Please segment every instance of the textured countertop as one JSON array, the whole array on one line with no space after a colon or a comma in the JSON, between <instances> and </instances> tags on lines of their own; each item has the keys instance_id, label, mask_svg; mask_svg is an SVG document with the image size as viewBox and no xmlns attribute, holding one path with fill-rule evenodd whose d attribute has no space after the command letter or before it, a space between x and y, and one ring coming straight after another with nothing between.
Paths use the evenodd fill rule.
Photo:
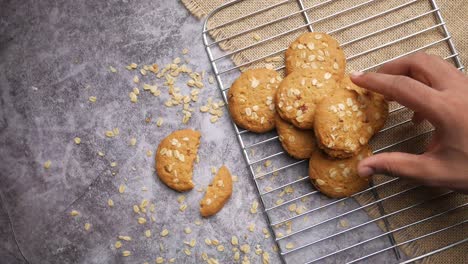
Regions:
<instances>
[{"instance_id":1,"label":"textured countertop","mask_svg":"<svg viewBox=\"0 0 468 264\"><path fill-rule=\"evenodd\" d=\"M0 146L1 205L0 210L0 256L2 263L133 263L154 262L159 255L165 259L176 258L176 263L200 263L202 251L224 263L232 262L231 236L238 236L241 244L249 244L251 248L250 259L255 264L262 259L253 252L256 244L268 251L273 264L279 260L272 250L273 242L271 238L265 239L262 230L267 224L261 212L253 215L248 210L257 197L227 114L214 124L210 123L210 115L199 113L198 108L206 103L208 96L220 101L220 94L215 85L204 79L198 102L191 104L195 111L188 124L182 124L181 106L168 108L163 105L168 96L162 80L124 69L129 63L166 65L177 57L189 59L188 66L198 72L211 70L201 40L202 22L192 17L178 0L155 1L2 1L0 11ZM175 129L192 128L201 131L200 163L195 166L194 177L196 188L185 194L187 209L181 213L177 199L179 194L169 189L158 180L153 170L154 157L145 155L149 149L154 152L160 140ZM211 165L217 168L226 164L239 179L235 184L232 198L219 214L209 219L200 219L198 204L204 194L195 190L207 185L212 178ZM140 74L141 82L156 83L161 87L162 96L155 97L142 89L137 104L131 103L128 94L136 86L131 79ZM132 208L133 204L140 204L144 198L155 204L155 212L147 214L148 223L140 225ZM207 246L204 242L205 238L216 239L227 249L219 253L214 246ZM122 249L113 248L119 234L133 237L131 242L123 242ZM189 78L183 75L176 84L184 95L191 91L185 84ZM106 138L104 132L118 127L120 134L114 138ZM122 250L131 250L131 257L122 257ZM249 223L256 223L254 233L247 230ZM117 190L122 183L127 187L122 195ZM171 232L164 238L159 235L164 228ZM183 244L196 238L196 247ZM128 146L132 137L137 139L137 146ZM52 161L49 170L42 166L47 160ZM152 238L145 238L144 231L150 229ZM107 206L108 199L114 200L114 208ZM95 104L87 100L91 95L97 98ZM185 227L191 227L192 234L184 234ZM81 213L74 217L70 216L71 209ZM160 128L156 123L160 116L164 121ZM184 253L185 247L191 249L191 257ZM74 137L82 138L79 145L74 143ZM190 49L187 55L181 54L184 48ZM92 225L88 231L83 228L86 223ZM110 72L109 66L116 68L116 73ZM105 157L98 156L98 151L105 152ZM154 215L156 221L152 223L149 215ZM199 226L194 223L199 219L203 223ZM116 162L117 166L111 167L111 162Z\"/></svg>"}]
</instances>

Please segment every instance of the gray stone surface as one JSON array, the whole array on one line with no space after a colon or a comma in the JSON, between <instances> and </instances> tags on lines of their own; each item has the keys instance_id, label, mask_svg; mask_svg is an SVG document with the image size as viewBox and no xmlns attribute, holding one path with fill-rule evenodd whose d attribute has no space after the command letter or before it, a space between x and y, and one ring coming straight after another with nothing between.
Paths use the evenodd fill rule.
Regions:
<instances>
[{"instance_id":1,"label":"gray stone surface","mask_svg":"<svg viewBox=\"0 0 468 264\"><path fill-rule=\"evenodd\" d=\"M154 263L155 257L176 258L178 263L197 263L201 261L200 254L204 251L225 263L230 262L233 254L229 242L232 235L248 234L248 239L241 239L242 243L260 244L270 252L272 260L277 259L272 249L272 239L264 239L261 230L266 224L262 214L240 218L237 212L247 215L250 206L256 195L227 114L215 125L211 124L208 115L197 112L187 125L182 124L181 107L167 108L162 105L168 95L165 87L161 99L143 92L137 104L130 103L128 95L134 85L131 80L136 73L128 71L123 67L131 62L142 64L158 63L163 66L180 55L183 48L189 48L189 66L196 71L210 70L201 40L201 22L191 16L179 1L168 0L164 1L5 1L0 2L0 78L1 96L0 125L1 189L2 205L0 212L0 258L2 263L20 263L25 262L14 241L12 227L20 248L29 263L142 263L146 261ZM153 157L146 157L146 150L155 150L159 141L171 131L183 128L199 129L203 135L200 151L200 164L195 167L195 181L197 188L206 186L211 179L210 167L225 164L239 176L232 199L218 215L203 221L203 226L195 226L194 221L200 218L197 205L203 194L194 190L186 194L189 207L184 213L179 212L178 194L164 186L155 176ZM131 207L145 198L156 204L156 222L143 226L138 224ZM222 99L216 87L205 81L206 86L201 92L200 101L192 106L197 109L210 97ZM206 246L203 241L206 237L217 238L227 248L224 253L217 252L215 248ZM133 236L133 242L126 242L118 251L112 247L120 233ZM182 251L187 246L182 242L197 238L197 245L192 251L192 256L186 256ZM113 139L104 138L104 130L120 128L120 135ZM178 84L184 94L190 90L183 84L189 79L183 77ZM256 233L250 233L245 227L252 222L256 223ZM172 233L163 239L158 235L165 227ZM138 143L134 148L127 145L131 137L137 137ZM146 229L152 229L153 236L150 240L143 236ZM128 186L124 195L117 192L119 184ZM120 255L123 249L132 251L132 256L125 258ZM47 159L52 161L51 169L45 171L43 164ZM79 210L80 216L73 218L68 215L72 209ZM159 117L165 118L163 126L158 128L155 121ZM83 229L86 221L93 225L88 233ZM113 199L115 208L107 207L107 198ZM93 104L88 101L88 96L97 96L97 102ZM182 230L188 226L194 231L187 236ZM81 137L81 145L74 145L73 137ZM107 69L111 65L119 70L114 75ZM98 150L107 153L104 158L97 156ZM153 116L150 124L145 123L146 116ZM252 260L258 263L259 257L252 253ZM117 167L110 168L111 161L117 161ZM150 191L140 191L145 185Z\"/></svg>"},{"instance_id":2,"label":"gray stone surface","mask_svg":"<svg viewBox=\"0 0 468 264\"><path fill-rule=\"evenodd\" d=\"M238 235L242 244L249 243L252 252L257 244L270 253L271 263L279 263L279 257L272 251L273 239L264 239L262 229L267 227L265 218L260 212L253 215L248 211L252 203L258 197L227 114L215 124L210 124L209 115L197 112L186 126L181 123L180 107L167 108L162 104L168 97L165 87L160 99L143 91L137 104L130 103L128 94L135 85L131 80L136 73L123 68L131 62L142 64L158 63L163 66L180 55L183 48L190 48L188 66L197 71L210 71L200 35L202 23L191 16L178 1L168 0L146 1L0 1L0 178L0 235L0 263L153 263L157 257L176 258L176 263L201 263L200 254L205 252L225 263L232 263L231 236ZM204 194L195 190L185 193L188 209L182 213L176 200L179 194L169 189L158 180L152 169L154 165L153 157L146 157L147 150L155 150L159 141L172 131L180 128L193 128L201 131L200 163L195 166L194 178L197 188L206 186L212 178L210 168L226 164L240 179L235 183L233 197L219 214L209 219L201 219L198 212L198 203ZM131 206L140 203L142 199L147 199L156 205L155 222L139 225ZM192 106L197 109L210 97L222 99L216 86L205 81L206 87L201 90L200 100ZM363 233L376 234L380 232L377 227L371 226L345 239L349 241L362 241ZM227 248L223 253L203 243L205 238L217 239ZM344 244L315 246L314 254L342 248ZM130 242L124 242L121 249L113 248L118 235L129 235L134 239ZM184 241L197 240L191 256L184 255ZM105 138L104 131L118 127L121 133L114 139ZM186 95L189 90L183 77L176 83ZM302 262L310 250L292 258L291 263ZM354 219L356 224L368 218L363 212L358 212ZM306 207L324 204L327 200L318 197ZM251 263L261 263L261 258L250 252ZM124 194L119 194L117 190L120 184L124 184L128 187ZM163 238L158 235L166 227L170 232L170 236ZM155 123L158 117L164 118L164 125L158 129ZM130 147L128 142L134 136L139 141L135 147ZM162 86L162 81L144 76L146 82L155 82ZM310 217L316 220L336 211L327 212ZM150 229L154 235L150 239L144 237L145 229ZM48 171L42 168L47 159L53 163ZM386 241L377 241L369 247L388 245ZM121 257L122 250L131 250L132 256ZM255 222L255 232L249 232L246 226ZM81 145L73 144L73 137L81 137ZM337 224L333 222L325 230L337 230ZM97 96L97 103L89 103L88 96ZM69 215L71 210L79 211L80 215L74 218ZM109 208L106 201L112 198L116 206ZM119 70L111 74L107 68L111 65ZM188 226L194 231L188 235L182 231ZM92 225L89 231L83 230L86 222ZM311 190L310 184L304 184L302 190ZM200 226L193 224L198 218L204 223ZM346 206L353 208L358 205L350 201ZM306 176L305 166L297 172ZM105 157L98 157L97 151L105 152ZM150 123L145 122L145 117L153 117ZM306 239L314 238L317 233L311 233ZM109 165L114 161L119 164L113 168Z\"/></svg>"}]
</instances>

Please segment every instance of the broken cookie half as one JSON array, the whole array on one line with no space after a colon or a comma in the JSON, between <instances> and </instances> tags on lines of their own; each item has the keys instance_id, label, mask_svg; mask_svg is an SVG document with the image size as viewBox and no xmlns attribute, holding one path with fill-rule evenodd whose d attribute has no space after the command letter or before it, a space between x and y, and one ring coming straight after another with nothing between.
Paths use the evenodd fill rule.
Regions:
<instances>
[{"instance_id":1,"label":"broken cookie half","mask_svg":"<svg viewBox=\"0 0 468 264\"><path fill-rule=\"evenodd\" d=\"M159 145L156 154L156 172L161 181L174 190L181 192L187 191L193 189L194 185L192 179L194 162L196 159L201 136L200 132L188 129L175 131L162 140Z\"/></svg>"},{"instance_id":2,"label":"broken cookie half","mask_svg":"<svg viewBox=\"0 0 468 264\"><path fill-rule=\"evenodd\" d=\"M203 217L208 217L213 215L220 211L223 207L230 197L232 193L232 177L229 170L224 166L222 166L216 175L211 183L207 188L206 194L200 203L200 212Z\"/></svg>"}]
</instances>

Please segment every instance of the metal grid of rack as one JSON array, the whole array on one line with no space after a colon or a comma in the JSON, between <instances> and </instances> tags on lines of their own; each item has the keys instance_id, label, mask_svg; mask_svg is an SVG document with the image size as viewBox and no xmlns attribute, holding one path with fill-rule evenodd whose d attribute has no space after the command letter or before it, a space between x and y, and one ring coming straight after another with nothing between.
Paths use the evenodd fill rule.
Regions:
<instances>
[{"instance_id":1,"label":"metal grid of rack","mask_svg":"<svg viewBox=\"0 0 468 264\"><path fill-rule=\"evenodd\" d=\"M434 212L422 218L392 227L387 221L391 218L446 199L455 193L448 191L435 194L391 210L384 204L393 199L415 195L422 190L422 186L402 184L401 188L392 188L403 181L399 178L383 177L378 181L374 180L371 187L350 197L336 200L324 198L308 181L306 160L294 160L284 153L274 132L260 135L241 129L233 123L243 154L251 172L267 220L279 249L281 260L286 263L344 262L349 263L378 260L390 263L410 263L468 242L467 237L413 257L408 257L401 253L401 247L467 224L468 219L448 224L435 230L416 235L404 241L396 241L394 235L445 217L453 213L466 210L466 201ZM452 63L460 70L464 69L438 6L434 0L385 1L381 0L353 1L335 0L310 1L298 0L265 1L265 5L252 11L246 0L236 0L227 3L209 14L204 24L203 39L218 85L227 104L227 89L243 68L262 66L270 58L282 55L288 45L269 45L274 41L287 43L305 31L322 31L338 38L347 55L348 64L363 71L370 71L387 62L420 51L430 51ZM372 145L376 153L392 150L407 151L406 145L424 144L433 131L430 125L422 129L412 129L411 111L403 106L391 104L389 121L376 137L382 143ZM215 24L209 22L218 16L229 16L229 9L245 9L242 15ZM340 18L348 14L365 14L354 18L352 23L340 24ZM209 35L228 27L231 35L217 36L214 41ZM343 6L338 12L325 13L327 6L335 4ZM280 60L276 65L266 65L280 71L285 67ZM258 31L263 36L253 41L247 37ZM369 217L366 212L372 209L377 210L378 216ZM243 42L233 48L228 41ZM373 54L385 53L387 57L378 55L378 61ZM237 66L230 59L237 56ZM354 198L367 197L358 203ZM265 166L272 161L278 166ZM423 41L428 35L432 36L429 41ZM268 181L264 178L271 178L277 181ZM259 17L268 17L258 22ZM276 25L275 30L267 30ZM365 32L362 28L372 29ZM401 137L387 136L396 134ZM349 2L348 6L340 2ZM265 52L259 52L264 46Z\"/></svg>"}]
</instances>

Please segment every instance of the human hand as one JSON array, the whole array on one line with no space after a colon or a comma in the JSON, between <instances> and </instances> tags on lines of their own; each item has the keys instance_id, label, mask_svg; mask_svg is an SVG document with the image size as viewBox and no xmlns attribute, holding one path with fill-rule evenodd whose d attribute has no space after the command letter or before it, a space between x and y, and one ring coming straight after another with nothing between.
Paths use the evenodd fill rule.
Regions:
<instances>
[{"instance_id":1,"label":"human hand","mask_svg":"<svg viewBox=\"0 0 468 264\"><path fill-rule=\"evenodd\" d=\"M419 181L424 185L442 187L468 193L468 78L451 64L439 57L422 53L417 53L383 65L376 73L364 73L356 72L351 74L352 81L359 86L384 95L387 99L396 101L414 111L413 123L426 119L436 128L426 152L420 155L406 153L392 152L378 154L362 160L357 167L360 176L367 176L377 173L385 173Z\"/></svg>"}]
</instances>

